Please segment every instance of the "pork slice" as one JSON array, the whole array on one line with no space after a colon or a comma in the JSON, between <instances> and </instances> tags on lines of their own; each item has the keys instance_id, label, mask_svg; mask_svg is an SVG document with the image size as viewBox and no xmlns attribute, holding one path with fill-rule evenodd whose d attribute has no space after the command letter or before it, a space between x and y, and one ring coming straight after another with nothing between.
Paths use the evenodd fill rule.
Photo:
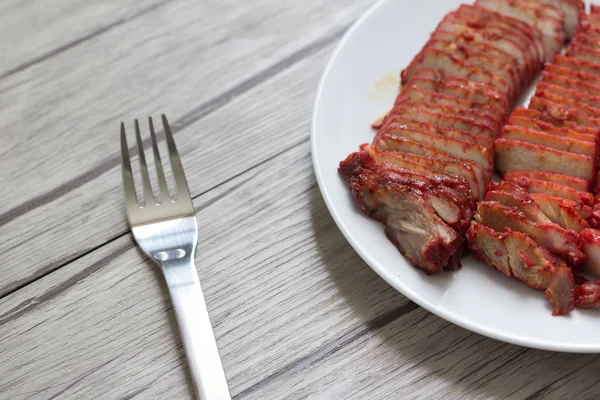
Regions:
<instances>
[{"instance_id":1,"label":"pork slice","mask_svg":"<svg viewBox=\"0 0 600 400\"><path fill-rule=\"evenodd\" d=\"M507 73L505 79L510 80L515 86L514 90L519 90L525 86L529 81L531 77L529 70L529 65L525 64L518 58L514 55L483 40L478 41L471 37L466 38L459 33L439 29L435 31L427 45L435 48L439 48L443 50L452 50L464 52L467 58L467 62L471 60L474 54L481 55L485 55L493 58L501 63Z\"/></svg>"},{"instance_id":2,"label":"pork slice","mask_svg":"<svg viewBox=\"0 0 600 400\"><path fill-rule=\"evenodd\" d=\"M479 165L471 161L460 159L447 153L438 150L415 141L407 139L398 139L395 143L395 151L405 153L407 158L412 158L412 162L418 162L435 169L449 170L446 172L452 172L464 177L471 186L474 198L478 200L482 197L485 190L486 177L484 169ZM372 144L387 151L385 142L381 143L377 140Z\"/></svg>"},{"instance_id":3,"label":"pork slice","mask_svg":"<svg viewBox=\"0 0 600 400\"><path fill-rule=\"evenodd\" d=\"M557 90L551 90L546 84L540 83L536 91L535 96L531 101L531 103L535 103L539 99L541 99L573 109L578 110L582 112L591 119L594 118L600 118L600 109L590 106L582 101L576 100L571 97L566 97L557 94ZM537 106L533 106L529 106L537 109Z\"/></svg>"},{"instance_id":4,"label":"pork slice","mask_svg":"<svg viewBox=\"0 0 600 400\"><path fill-rule=\"evenodd\" d=\"M494 139L496 135L495 131L481 121L458 116L452 116L437 112L406 106L396 106L384 121L382 130L388 125L406 124L406 120L425 123L433 125L445 130L451 130L455 132L464 132L473 135L482 136L488 139ZM470 140L466 138L462 140Z\"/></svg>"},{"instance_id":5,"label":"pork slice","mask_svg":"<svg viewBox=\"0 0 600 400\"><path fill-rule=\"evenodd\" d=\"M568 91L561 93L567 93L571 95L576 95L580 101L584 101L591 106L598 107L600 104L600 80L595 83L586 81L579 78L574 78L558 71L558 73L546 70L542 72L542 83L550 85L553 89L557 90L556 86Z\"/></svg>"},{"instance_id":6,"label":"pork slice","mask_svg":"<svg viewBox=\"0 0 600 400\"><path fill-rule=\"evenodd\" d=\"M526 109L522 107L515 108L512 114L511 118L515 117L526 118L532 120L536 120L540 122L544 122L560 128L568 128L582 134L591 135L595 141L598 136L598 129L594 127L584 126L580 125L577 119L581 117L581 113L574 112L563 107L559 108L544 106L545 111L539 111L532 109Z\"/></svg>"},{"instance_id":7,"label":"pork slice","mask_svg":"<svg viewBox=\"0 0 600 400\"><path fill-rule=\"evenodd\" d=\"M542 64L546 59L548 52L545 47L542 33L539 29L518 19L492 11L488 9L481 7L469 5L461 5L457 11L457 14L462 17L477 18L477 21L470 21L470 24L476 24L483 27L495 26L496 25L512 31L517 32L522 35L523 43L527 43L527 45L534 49L537 56L538 63Z\"/></svg>"},{"instance_id":8,"label":"pork slice","mask_svg":"<svg viewBox=\"0 0 600 400\"><path fill-rule=\"evenodd\" d=\"M493 50L488 46L478 43L466 44L462 45L458 43L432 39L427 43L425 48L437 49L460 59L478 68L485 69L494 75L495 79L499 79L502 85L509 84L509 93L514 97L520 92L521 88L520 78L515 66L510 64L506 61L496 54L492 54Z\"/></svg>"},{"instance_id":9,"label":"pork slice","mask_svg":"<svg viewBox=\"0 0 600 400\"><path fill-rule=\"evenodd\" d=\"M529 105L531 109L546 113L556 119L561 119L573 122L576 124L586 127L590 127L597 130L598 125L598 120L588 115L582 111L560 103L538 97L533 97ZM562 97L559 101L564 101Z\"/></svg>"},{"instance_id":10,"label":"pork slice","mask_svg":"<svg viewBox=\"0 0 600 400\"><path fill-rule=\"evenodd\" d=\"M436 195L458 205L463 213L463 219L468 222L472 216L474 205L474 198L469 185L465 178L459 175L416 162L407 153L388 151L369 145L363 145L359 148L364 152L368 153L376 162L381 163L389 164L388 171L399 176L398 181L404 185L413 187L413 182L416 184L414 188L424 192L428 192L429 188L434 187L436 192L432 193ZM455 224L454 219L451 223L448 219L447 223ZM394 170L395 166L402 171ZM422 181L427 186L423 187Z\"/></svg>"},{"instance_id":11,"label":"pork slice","mask_svg":"<svg viewBox=\"0 0 600 400\"><path fill-rule=\"evenodd\" d=\"M502 138L513 140L519 140L542 146L544 146L558 150L586 155L595 158L597 154L597 147L596 143L590 141L589 139L585 141L566 136L559 136L551 134L547 134L546 132L534 129L524 128L520 126L509 125L505 125L500 136Z\"/></svg>"},{"instance_id":12,"label":"pork slice","mask_svg":"<svg viewBox=\"0 0 600 400\"><path fill-rule=\"evenodd\" d=\"M423 68L432 68L442 73L477 82L481 82L489 84L508 98L512 95L510 88L505 80L495 75L486 68L481 68L474 65L457 56L435 48L424 48L415 58L412 62L401 74L402 85L406 84L415 76L417 72Z\"/></svg>"},{"instance_id":13,"label":"pork slice","mask_svg":"<svg viewBox=\"0 0 600 400\"><path fill-rule=\"evenodd\" d=\"M595 176L595 159L588 156L556 150L545 146L541 146L518 140L510 140L501 138L495 141L494 146L496 157L496 168L503 174L516 171L535 171L561 173L582 178L590 183Z\"/></svg>"},{"instance_id":14,"label":"pork slice","mask_svg":"<svg viewBox=\"0 0 600 400\"><path fill-rule=\"evenodd\" d=\"M585 155L590 157L596 159L598 150L596 143L592 143L569 138L552 135L540 131L509 125L505 125L499 137L510 140L518 140L562 151Z\"/></svg>"},{"instance_id":15,"label":"pork slice","mask_svg":"<svg viewBox=\"0 0 600 400\"><path fill-rule=\"evenodd\" d=\"M482 25L478 23L478 19L468 18L468 16L463 16L456 12L447 15L439 25L433 35L434 37L451 41L456 38L460 43L469 42L478 42L485 43L507 55L509 60L519 65L521 73L529 80L532 76L533 72L540 66L537 59L537 55L530 46L534 46L533 41L528 42L527 38L522 35L520 35L518 31L510 30L501 26L492 24Z\"/></svg>"},{"instance_id":16,"label":"pork slice","mask_svg":"<svg viewBox=\"0 0 600 400\"><path fill-rule=\"evenodd\" d=\"M535 202L531 199L527 193L521 193L517 191L488 191L485 196L485 201L497 202L506 206L514 208L521 212L531 221L537 223L549 223L553 222L546 216Z\"/></svg>"},{"instance_id":17,"label":"pork slice","mask_svg":"<svg viewBox=\"0 0 600 400\"><path fill-rule=\"evenodd\" d=\"M453 129L448 129L439 125L452 125L451 122L456 120L449 117L447 118L448 123L446 124L442 114L432 114L440 118L431 118L430 120L438 125L431 123L414 120L406 117L406 115L411 113L403 113L403 115L397 115L391 116L381 128L381 130L385 130L389 126L394 125L398 125L441 136L475 143L487 147L491 147L493 143L493 139L487 136L467 132ZM431 113L427 113L424 117L422 114L420 120L427 121L427 116L431 116Z\"/></svg>"},{"instance_id":18,"label":"pork slice","mask_svg":"<svg viewBox=\"0 0 600 400\"><path fill-rule=\"evenodd\" d=\"M576 43L573 43L567 47L566 51L565 56L577 60L586 61L598 65L600 64L600 50L591 47L587 47Z\"/></svg>"},{"instance_id":19,"label":"pork slice","mask_svg":"<svg viewBox=\"0 0 600 400\"><path fill-rule=\"evenodd\" d=\"M572 0L533 0L545 4L559 8L564 13L566 33L566 39L571 39L574 35L579 25L581 20L585 13L584 3L580 0L570 1Z\"/></svg>"},{"instance_id":20,"label":"pork slice","mask_svg":"<svg viewBox=\"0 0 600 400\"><path fill-rule=\"evenodd\" d=\"M484 104L491 108L505 120L508 115L509 109L508 99L490 86L469 81L460 78L438 77L440 75L434 70L424 68L418 72L412 80L405 86L405 90L411 87L414 87L457 98L477 104Z\"/></svg>"},{"instance_id":21,"label":"pork slice","mask_svg":"<svg viewBox=\"0 0 600 400\"><path fill-rule=\"evenodd\" d=\"M583 221L587 221L592 216L593 210L589 205L583 203L582 201L567 199L557 196L548 195L543 193L530 193L530 197L542 208L567 208L575 212Z\"/></svg>"},{"instance_id":22,"label":"pork slice","mask_svg":"<svg viewBox=\"0 0 600 400\"><path fill-rule=\"evenodd\" d=\"M512 278L514 277L510 266L508 252L505 245L506 233L501 233L476 222L473 222L467 232L466 239L469 247L478 259L482 260L495 269Z\"/></svg>"},{"instance_id":23,"label":"pork slice","mask_svg":"<svg viewBox=\"0 0 600 400\"><path fill-rule=\"evenodd\" d=\"M399 97L397 102L394 108L391 112L392 115L402 115L402 111L396 111L396 106L403 110L408 107L418 110L433 112L445 115L469 120L470 121L478 121L479 124L486 126L486 131L495 133L494 135L498 133L501 125L501 122L494 120L494 118L475 109L468 109L457 107L448 102L442 105L440 100L436 100L433 102L428 102L422 99L420 100L415 100L405 97Z\"/></svg>"},{"instance_id":24,"label":"pork slice","mask_svg":"<svg viewBox=\"0 0 600 400\"><path fill-rule=\"evenodd\" d=\"M575 37L582 35L588 36L593 38L600 37L600 16L596 15L588 14L583 17L581 22L576 32Z\"/></svg>"},{"instance_id":25,"label":"pork slice","mask_svg":"<svg viewBox=\"0 0 600 400\"><path fill-rule=\"evenodd\" d=\"M569 314L575 307L575 284L573 274L570 267L562 266L556 270L545 293L547 299L553 307L553 316L560 316Z\"/></svg>"},{"instance_id":26,"label":"pork slice","mask_svg":"<svg viewBox=\"0 0 600 400\"><path fill-rule=\"evenodd\" d=\"M482 166L486 172L486 177L490 178L493 170L493 156L491 150L475 144L454 139L445 138L416 130L390 127L387 131L378 133L379 144L384 145L390 150L395 150L396 143L398 138L404 138L416 141L452 155L456 157L474 162Z\"/></svg>"},{"instance_id":27,"label":"pork slice","mask_svg":"<svg viewBox=\"0 0 600 400\"><path fill-rule=\"evenodd\" d=\"M575 45L581 47L594 48L592 49L600 50L600 35L592 35L582 32L575 36L571 42L571 45Z\"/></svg>"},{"instance_id":28,"label":"pork slice","mask_svg":"<svg viewBox=\"0 0 600 400\"><path fill-rule=\"evenodd\" d=\"M567 69L571 69L579 73L592 75L600 78L600 65L587 61L579 59L561 55L556 55L553 60L552 64L553 64L557 67L559 67Z\"/></svg>"},{"instance_id":29,"label":"pork slice","mask_svg":"<svg viewBox=\"0 0 600 400\"><path fill-rule=\"evenodd\" d=\"M504 175L504 179L508 180L508 181L523 177L536 180L551 182L569 187L578 191L587 192L589 189L589 184L583 179L557 173L530 171L514 171L516 172L511 172Z\"/></svg>"},{"instance_id":30,"label":"pork slice","mask_svg":"<svg viewBox=\"0 0 600 400\"><path fill-rule=\"evenodd\" d=\"M564 199L582 202L584 204L590 206L594 203L594 196L590 193L576 190L564 185L554 182L550 182L522 177L513 177L507 174L505 177L506 180L522 187L530 193L537 194L545 194L549 196L560 197Z\"/></svg>"},{"instance_id":31,"label":"pork slice","mask_svg":"<svg viewBox=\"0 0 600 400\"><path fill-rule=\"evenodd\" d=\"M589 219L592 215L592 208L581 201L552 196L545 194L544 191L561 195L565 195L564 190L560 185L558 186L552 182L548 185L541 182L533 183L530 181L523 187L514 182L516 180L518 183L519 179L512 179L495 182L491 182L488 186L487 191L502 191L522 195L523 193L528 194L530 198L538 204L544 206L544 203L552 203L551 207L555 207L559 204L568 207L574 211L584 220ZM586 201L589 201L589 196L585 195ZM570 195L576 195L579 193L575 192Z\"/></svg>"},{"instance_id":32,"label":"pork slice","mask_svg":"<svg viewBox=\"0 0 600 400\"><path fill-rule=\"evenodd\" d=\"M466 236L468 245L478 258L507 276L521 281L534 289L543 290L547 289L556 271L563 263L525 234L508 229L499 232L482 224L474 222L469 229Z\"/></svg>"},{"instance_id":33,"label":"pork slice","mask_svg":"<svg viewBox=\"0 0 600 400\"><path fill-rule=\"evenodd\" d=\"M549 61L553 55L559 52L566 38L564 19L564 12L562 20L554 15L556 8L542 5L532 5L520 0L477 0L475 5L497 12L504 15L518 19L538 29L542 32L545 47L549 57L545 58Z\"/></svg>"},{"instance_id":34,"label":"pork slice","mask_svg":"<svg viewBox=\"0 0 600 400\"><path fill-rule=\"evenodd\" d=\"M478 204L476 217L476 221L495 230L500 232L507 228L517 232L521 232L527 234L537 243L552 253L563 258L573 265L577 265L583 262L586 256L582 253L583 243L579 235L572 231L563 228L556 224L551 223L545 224L541 224L535 223L527 219L523 214L516 210L496 202L489 202L485 201Z\"/></svg>"},{"instance_id":35,"label":"pork slice","mask_svg":"<svg viewBox=\"0 0 600 400\"><path fill-rule=\"evenodd\" d=\"M579 232L588 227L588 222L578 214L575 208L559 198L541 195L532 195L532 200L538 205L540 209L550 220L550 221L559 225L564 228Z\"/></svg>"},{"instance_id":36,"label":"pork slice","mask_svg":"<svg viewBox=\"0 0 600 400\"><path fill-rule=\"evenodd\" d=\"M577 83L572 82L573 85L569 87L578 88L582 81L585 85L580 88L588 89L595 93L596 91L595 87L600 87L600 75L595 75L585 72L580 71L571 67L560 66L553 64L547 64L542 74L551 74L555 76L560 76L574 80L577 80ZM556 81L551 83L558 84Z\"/></svg>"},{"instance_id":37,"label":"pork slice","mask_svg":"<svg viewBox=\"0 0 600 400\"><path fill-rule=\"evenodd\" d=\"M563 268L567 266L564 263L555 257L542 246L539 246L529 235L519 232L508 230L505 242L508 254L512 272L515 278L523 282L533 288L541 290L548 288L558 268Z\"/></svg>"},{"instance_id":38,"label":"pork slice","mask_svg":"<svg viewBox=\"0 0 600 400\"><path fill-rule=\"evenodd\" d=\"M592 185L592 190L596 195L600 194L600 171L597 171L595 181Z\"/></svg>"},{"instance_id":39,"label":"pork slice","mask_svg":"<svg viewBox=\"0 0 600 400\"><path fill-rule=\"evenodd\" d=\"M434 105L439 108L425 108L429 111L440 112L448 115L471 118L480 118L489 125L490 129L497 130L505 121L505 116L497 113L491 108L485 104L469 101L423 89L408 86L401 91L396 100L396 105L400 105L405 103L412 104L414 103L419 104L423 103L423 107L427 107L427 105Z\"/></svg>"},{"instance_id":40,"label":"pork slice","mask_svg":"<svg viewBox=\"0 0 600 400\"><path fill-rule=\"evenodd\" d=\"M429 274L455 269L459 264L463 247L460 235L441 219L429 201L430 196L396 182L393 175L381 170L382 166L374 161L367 152L352 153L347 159L340 163L339 173L348 183L359 206L366 215L384 224L386 234L403 255L417 267Z\"/></svg>"},{"instance_id":41,"label":"pork slice","mask_svg":"<svg viewBox=\"0 0 600 400\"><path fill-rule=\"evenodd\" d=\"M589 106L594 114L597 115L600 111L600 96L593 95L595 93L600 94L600 92L588 91L564 87L545 82L540 82L537 87L537 92L542 92L546 91L555 95L564 97Z\"/></svg>"},{"instance_id":42,"label":"pork slice","mask_svg":"<svg viewBox=\"0 0 600 400\"><path fill-rule=\"evenodd\" d=\"M512 193L516 193L520 195L526 195L529 193L526 188L520 186L512 182L505 180L501 180L499 181L494 181L489 183L487 187L487 191L503 191Z\"/></svg>"},{"instance_id":43,"label":"pork slice","mask_svg":"<svg viewBox=\"0 0 600 400\"><path fill-rule=\"evenodd\" d=\"M586 255L586 261L582 264L582 268L587 272L599 277L600 277L600 231L588 228L581 231L580 235L584 243L584 252Z\"/></svg>"},{"instance_id":44,"label":"pork slice","mask_svg":"<svg viewBox=\"0 0 600 400\"><path fill-rule=\"evenodd\" d=\"M580 133L570 128L564 127L559 127L547 122L541 120L528 117L521 117L514 114L512 115L506 125L516 126L543 132L544 133L560 137L565 137L595 144L597 141L597 136L587 133Z\"/></svg>"},{"instance_id":45,"label":"pork slice","mask_svg":"<svg viewBox=\"0 0 600 400\"><path fill-rule=\"evenodd\" d=\"M588 282L575 288L575 305L577 308L592 309L600 308L600 282Z\"/></svg>"}]
</instances>

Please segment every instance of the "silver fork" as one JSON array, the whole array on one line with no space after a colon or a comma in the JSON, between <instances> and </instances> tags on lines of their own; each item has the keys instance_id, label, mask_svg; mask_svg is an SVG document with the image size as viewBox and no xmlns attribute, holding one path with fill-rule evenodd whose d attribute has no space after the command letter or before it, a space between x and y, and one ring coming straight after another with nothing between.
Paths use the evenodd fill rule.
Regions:
<instances>
[{"instance_id":1,"label":"silver fork","mask_svg":"<svg viewBox=\"0 0 600 400\"><path fill-rule=\"evenodd\" d=\"M176 199L170 196L158 147L152 117L148 120L155 160L160 199L156 201L153 195L140 132L139 123L135 119L135 128L141 171L144 201L137 201L124 124L121 124L121 140L122 166L126 211L133 235L138 245L146 255L161 267L168 286L196 393L199 398L207 400L218 399L231 399L225 375L194 262L198 231L195 213L181 161L166 117L162 114L162 121L175 182Z\"/></svg>"}]
</instances>

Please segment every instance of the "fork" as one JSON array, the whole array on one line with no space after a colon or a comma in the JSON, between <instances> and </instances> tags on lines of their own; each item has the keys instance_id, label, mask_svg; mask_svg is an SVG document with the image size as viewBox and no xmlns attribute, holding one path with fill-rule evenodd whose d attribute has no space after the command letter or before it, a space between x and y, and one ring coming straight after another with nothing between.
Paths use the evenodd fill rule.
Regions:
<instances>
[{"instance_id":1,"label":"fork","mask_svg":"<svg viewBox=\"0 0 600 400\"><path fill-rule=\"evenodd\" d=\"M147 256L160 266L167 283L189 366L196 394L199 398L207 400L220 399L231 399L224 371L194 262L198 233L196 217L183 168L166 116L162 114L162 121L175 184L175 199L170 196L158 147L152 117L148 118L160 196L158 200L154 198L142 142L138 120L135 120L135 129L143 188L143 202L137 198L135 189L124 123L121 123L121 143L124 196L128 220L134 237L138 245Z\"/></svg>"}]
</instances>

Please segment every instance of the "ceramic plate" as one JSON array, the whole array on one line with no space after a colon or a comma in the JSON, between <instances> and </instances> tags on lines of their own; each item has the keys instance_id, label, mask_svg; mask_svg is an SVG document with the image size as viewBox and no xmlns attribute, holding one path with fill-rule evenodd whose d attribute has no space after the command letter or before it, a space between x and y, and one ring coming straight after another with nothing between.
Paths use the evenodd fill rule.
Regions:
<instances>
[{"instance_id":1,"label":"ceramic plate","mask_svg":"<svg viewBox=\"0 0 600 400\"><path fill-rule=\"evenodd\" d=\"M384 235L382 225L367 218L360 212L345 183L337 174L338 163L358 148L359 144L371 142L374 133L369 124L390 108L398 91L399 73L419 51L444 15L459 6L461 2L456 0L430 0L424 1L384 0L372 7L348 32L336 50L322 78L313 115L312 152L315 171L323 197L335 221L349 242L364 260L393 287L426 309L451 322L480 334L519 345L549 350L575 352L600 352L600 311L588 310L577 310L567 317L552 317L550 308L543 294L504 276L470 255L463 259L463 267L459 272L427 277L406 261Z\"/></svg>"}]
</instances>

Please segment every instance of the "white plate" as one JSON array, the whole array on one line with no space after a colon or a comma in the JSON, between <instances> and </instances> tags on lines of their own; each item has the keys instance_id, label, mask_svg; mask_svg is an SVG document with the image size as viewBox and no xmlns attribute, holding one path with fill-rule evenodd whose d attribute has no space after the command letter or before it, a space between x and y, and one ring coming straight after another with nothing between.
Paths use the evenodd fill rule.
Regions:
<instances>
[{"instance_id":1,"label":"white plate","mask_svg":"<svg viewBox=\"0 0 600 400\"><path fill-rule=\"evenodd\" d=\"M423 307L441 317L465 328L487 336L515 344L542 349L571 352L600 352L600 311L574 311L569 317L553 317L543 294L505 276L469 255L463 261L463 268L459 272L429 277L412 267L386 238L381 225L365 217L357 207L346 185L336 172L339 162L358 149L359 144L371 142L374 132L369 128L370 123L390 108L398 91L398 74L418 52L443 16L460 5L461 0L383 0L370 9L348 32L333 55L321 82L314 111L312 137L312 152L315 171L322 194L333 217L346 238L363 259L392 286Z\"/></svg>"}]
</instances>

